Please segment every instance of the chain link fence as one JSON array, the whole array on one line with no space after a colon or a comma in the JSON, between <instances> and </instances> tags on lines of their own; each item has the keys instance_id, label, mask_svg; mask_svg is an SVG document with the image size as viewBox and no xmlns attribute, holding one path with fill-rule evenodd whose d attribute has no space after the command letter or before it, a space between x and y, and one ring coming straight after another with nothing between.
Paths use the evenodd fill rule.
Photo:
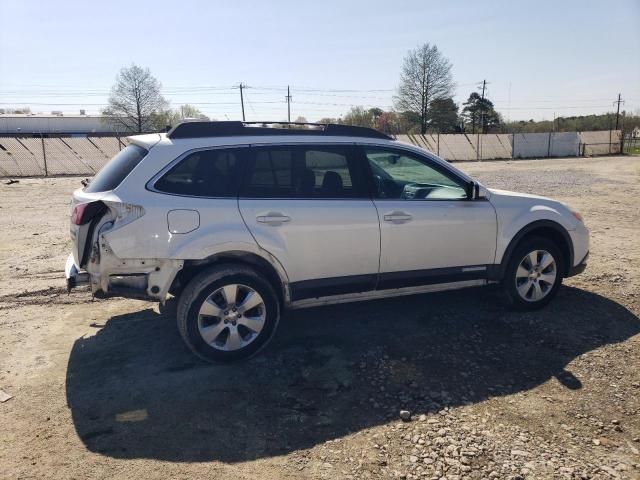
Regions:
<instances>
[{"instance_id":1,"label":"chain link fence","mask_svg":"<svg viewBox=\"0 0 640 480\"><path fill-rule=\"evenodd\" d=\"M64 175L93 175L115 155L128 144L126 138L109 136L65 137L0 137L0 177L14 177Z\"/></svg>"}]
</instances>

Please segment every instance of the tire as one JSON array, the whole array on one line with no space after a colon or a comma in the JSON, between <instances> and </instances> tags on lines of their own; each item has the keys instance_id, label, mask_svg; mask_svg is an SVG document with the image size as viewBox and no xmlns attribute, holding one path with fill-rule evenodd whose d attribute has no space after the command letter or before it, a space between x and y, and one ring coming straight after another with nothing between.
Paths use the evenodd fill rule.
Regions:
<instances>
[{"instance_id":1,"label":"tire","mask_svg":"<svg viewBox=\"0 0 640 480\"><path fill-rule=\"evenodd\" d=\"M177 309L177 320L178 328L183 339L192 352L202 359L209 362L229 362L249 358L265 347L275 332L280 318L280 303L272 285L255 271L243 265L226 264L209 268L196 276L186 285L179 298Z\"/></svg>"},{"instance_id":2,"label":"tire","mask_svg":"<svg viewBox=\"0 0 640 480\"><path fill-rule=\"evenodd\" d=\"M537 310L548 304L557 293L561 285L566 260L554 242L542 237L526 238L517 246L508 262L502 282L502 286L508 305L517 310ZM534 257L536 263L532 268L531 263ZM550 257L552 263L548 263Z\"/></svg>"}]
</instances>

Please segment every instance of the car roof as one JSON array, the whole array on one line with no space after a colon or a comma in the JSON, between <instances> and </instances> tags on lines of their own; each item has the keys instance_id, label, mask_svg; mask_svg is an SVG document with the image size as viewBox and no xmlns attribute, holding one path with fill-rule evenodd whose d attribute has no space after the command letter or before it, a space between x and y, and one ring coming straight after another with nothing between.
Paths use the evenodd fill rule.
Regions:
<instances>
[{"instance_id":1,"label":"car roof","mask_svg":"<svg viewBox=\"0 0 640 480\"><path fill-rule=\"evenodd\" d=\"M158 134L148 134L131 136L127 137L129 142L148 149L158 146L174 146L183 148L187 150L198 148L222 146L254 145L292 143L343 143L347 144L360 143L391 145L400 143L389 139L349 136L328 136L295 134L291 135L279 135L273 136L267 135L221 136L183 138L173 139L168 137L166 133Z\"/></svg>"},{"instance_id":2,"label":"car roof","mask_svg":"<svg viewBox=\"0 0 640 480\"><path fill-rule=\"evenodd\" d=\"M192 144L198 144L203 141L208 145L234 145L264 143L276 143L295 141L301 143L306 143L310 141L324 143L328 141L341 143L345 141L352 142L354 138L362 138L380 140L394 140L388 135L372 128L350 125L325 123L275 122L215 121L197 121L193 122L182 122L172 128L165 134L154 134L129 137L130 142L150 149L157 144L177 144L179 140L187 141Z\"/></svg>"}]
</instances>

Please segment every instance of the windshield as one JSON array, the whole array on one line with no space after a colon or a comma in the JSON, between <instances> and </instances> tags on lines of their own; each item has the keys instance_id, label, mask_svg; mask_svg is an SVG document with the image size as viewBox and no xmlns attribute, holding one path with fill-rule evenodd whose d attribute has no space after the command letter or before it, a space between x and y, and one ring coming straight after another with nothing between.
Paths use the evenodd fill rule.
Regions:
<instances>
[{"instance_id":1,"label":"windshield","mask_svg":"<svg viewBox=\"0 0 640 480\"><path fill-rule=\"evenodd\" d=\"M103 167L98 172L83 191L91 193L107 191L115 189L124 179L139 163L146 155L148 151L140 146L131 144L123 149L116 155Z\"/></svg>"}]
</instances>

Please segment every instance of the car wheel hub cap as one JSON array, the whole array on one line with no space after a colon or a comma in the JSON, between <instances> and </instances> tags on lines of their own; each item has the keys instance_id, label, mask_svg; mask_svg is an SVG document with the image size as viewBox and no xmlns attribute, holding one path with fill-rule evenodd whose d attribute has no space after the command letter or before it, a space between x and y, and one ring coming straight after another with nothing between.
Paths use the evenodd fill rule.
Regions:
<instances>
[{"instance_id":1,"label":"car wheel hub cap","mask_svg":"<svg viewBox=\"0 0 640 480\"><path fill-rule=\"evenodd\" d=\"M515 283L519 296L524 300L530 302L538 301L546 297L551 291L555 283L557 276L557 265L554 257L547 250L535 250L525 255L519 264L516 272Z\"/></svg>"},{"instance_id":2,"label":"car wheel hub cap","mask_svg":"<svg viewBox=\"0 0 640 480\"><path fill-rule=\"evenodd\" d=\"M263 300L259 293L252 288L241 284L230 284L219 288L206 298L203 302L198 313L198 329L203 341L213 348L224 351L234 351L245 347L254 341L263 329L266 318L266 308Z\"/></svg>"}]
</instances>

